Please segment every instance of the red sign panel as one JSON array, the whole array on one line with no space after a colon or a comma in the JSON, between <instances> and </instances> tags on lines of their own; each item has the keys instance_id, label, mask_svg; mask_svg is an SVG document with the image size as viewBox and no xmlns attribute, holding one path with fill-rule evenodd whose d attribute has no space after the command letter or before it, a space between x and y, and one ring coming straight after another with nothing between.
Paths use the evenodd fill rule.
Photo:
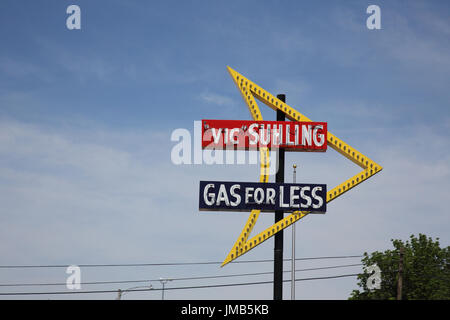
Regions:
<instances>
[{"instance_id":1,"label":"red sign panel","mask_svg":"<svg viewBox=\"0 0 450 320\"><path fill-rule=\"evenodd\" d=\"M282 121L223 120L202 120L202 149L235 149L256 150L261 147L276 148L283 147L287 151L326 151L327 147L327 122L304 122Z\"/></svg>"}]
</instances>

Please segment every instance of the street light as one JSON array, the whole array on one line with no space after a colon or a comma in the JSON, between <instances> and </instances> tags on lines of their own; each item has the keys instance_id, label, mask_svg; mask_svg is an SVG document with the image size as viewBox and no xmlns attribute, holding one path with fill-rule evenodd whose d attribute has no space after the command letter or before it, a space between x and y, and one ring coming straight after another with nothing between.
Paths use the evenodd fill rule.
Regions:
<instances>
[{"instance_id":1,"label":"street light","mask_svg":"<svg viewBox=\"0 0 450 320\"><path fill-rule=\"evenodd\" d=\"M168 278L160 278L159 282L160 281L162 285L162 300L164 300L164 294L165 284L169 282L170 281L172 281L172 279Z\"/></svg>"},{"instance_id":2,"label":"street light","mask_svg":"<svg viewBox=\"0 0 450 320\"><path fill-rule=\"evenodd\" d=\"M150 290L153 289L152 284L148 285L150 286L138 286L129 288L125 290L118 289L118 295L116 300L121 300L122 297L128 292L132 291L134 289L146 288Z\"/></svg>"}]
</instances>

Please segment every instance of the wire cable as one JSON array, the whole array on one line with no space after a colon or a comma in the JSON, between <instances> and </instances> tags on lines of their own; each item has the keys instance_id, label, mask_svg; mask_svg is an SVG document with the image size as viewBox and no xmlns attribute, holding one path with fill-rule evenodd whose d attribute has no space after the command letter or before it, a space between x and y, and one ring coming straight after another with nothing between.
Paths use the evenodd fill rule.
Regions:
<instances>
[{"instance_id":1,"label":"wire cable","mask_svg":"<svg viewBox=\"0 0 450 320\"><path fill-rule=\"evenodd\" d=\"M139 267L162 266L173 266L196 265L221 265L223 261L206 261L204 262L178 262L156 263L140 263L118 264L77 264L77 266L81 268L100 267ZM57 264L53 265L0 265L0 269L40 268L67 268L70 264ZM345 256L332 256L316 257L296 258L295 261L314 260L339 259L355 258L364 257L361 255L349 255ZM243 260L233 261L230 263L256 263L273 262L273 259L262 259L260 260ZM287 258L282 261L291 261L291 259Z\"/></svg>"},{"instance_id":2,"label":"wire cable","mask_svg":"<svg viewBox=\"0 0 450 320\"><path fill-rule=\"evenodd\" d=\"M14 292L0 293L0 296L25 295L47 295L70 294L79 294L102 293L117 293L119 290L92 290L90 291L67 291L45 292ZM239 283L221 284L209 285L197 286L175 287L165 287L164 290L180 290L192 289L215 288L221 287L242 286L253 285L270 284L274 281L261 281L259 282L251 282ZM349 277L357 276L359 274L345 274L341 275L329 276L321 277L305 278L295 279L295 281L305 281L316 280L331 279ZM139 289L127 290L128 292L147 291L160 291L164 289L161 288L151 288L147 289ZM289 278L288 280L283 280L283 282L292 282Z\"/></svg>"},{"instance_id":3,"label":"wire cable","mask_svg":"<svg viewBox=\"0 0 450 320\"><path fill-rule=\"evenodd\" d=\"M199 280L212 279L235 277L246 276L253 276L260 275L273 274L273 270L268 272L243 273L237 274L220 275L204 276L184 277L176 278L171 278L172 281ZM155 282L161 279L142 279L140 280L128 280L106 281L98 281L86 282L80 283L80 285L115 284L136 283L149 282ZM9 284L0 284L0 287L9 287L32 286L53 286L66 285L66 283L13 283ZM294 271L299 272L330 269L359 266L363 265L360 263L358 264L336 265L332 266L297 269ZM291 272L291 270L285 270L284 273Z\"/></svg>"}]
</instances>

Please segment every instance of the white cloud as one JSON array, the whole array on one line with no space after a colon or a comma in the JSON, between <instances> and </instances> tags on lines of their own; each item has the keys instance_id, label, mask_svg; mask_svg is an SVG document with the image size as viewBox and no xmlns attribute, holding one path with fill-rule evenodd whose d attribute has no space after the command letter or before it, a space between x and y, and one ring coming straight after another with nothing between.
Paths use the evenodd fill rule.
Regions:
<instances>
[{"instance_id":1,"label":"white cloud","mask_svg":"<svg viewBox=\"0 0 450 320\"><path fill-rule=\"evenodd\" d=\"M213 93L206 92L201 94L200 98L204 101L208 103L214 104L219 106L234 105L234 102L232 98L222 95L214 93Z\"/></svg>"},{"instance_id":2,"label":"white cloud","mask_svg":"<svg viewBox=\"0 0 450 320\"><path fill-rule=\"evenodd\" d=\"M40 80L44 82L51 82L52 78L48 71L40 66L28 62L22 61L17 60L19 59L12 59L8 57L0 57L0 70L5 74L13 78L22 78L26 77L29 78L36 77Z\"/></svg>"}]
</instances>

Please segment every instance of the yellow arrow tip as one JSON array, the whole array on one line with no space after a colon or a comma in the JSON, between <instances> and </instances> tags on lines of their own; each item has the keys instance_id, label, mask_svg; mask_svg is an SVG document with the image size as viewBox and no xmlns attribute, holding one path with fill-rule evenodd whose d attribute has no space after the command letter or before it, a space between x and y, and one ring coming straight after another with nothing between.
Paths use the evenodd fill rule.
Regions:
<instances>
[{"instance_id":1,"label":"yellow arrow tip","mask_svg":"<svg viewBox=\"0 0 450 320\"><path fill-rule=\"evenodd\" d=\"M231 76L233 79L234 77L234 76L236 72L236 71L229 66L227 66L227 70Z\"/></svg>"}]
</instances>

